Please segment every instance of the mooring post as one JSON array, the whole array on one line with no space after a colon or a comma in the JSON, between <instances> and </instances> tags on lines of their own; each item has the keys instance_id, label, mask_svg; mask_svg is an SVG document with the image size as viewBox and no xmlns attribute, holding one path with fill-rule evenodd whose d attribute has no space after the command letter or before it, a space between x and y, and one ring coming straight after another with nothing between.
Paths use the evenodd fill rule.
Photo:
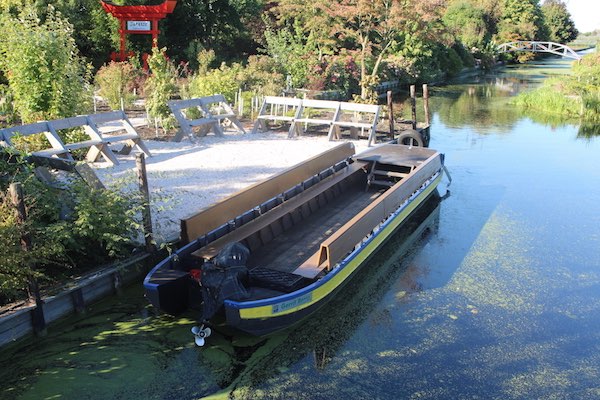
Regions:
<instances>
[{"instance_id":1,"label":"mooring post","mask_svg":"<svg viewBox=\"0 0 600 400\"><path fill-rule=\"evenodd\" d=\"M393 105L393 98L392 91L388 89L387 94L387 102L389 117L389 121L390 137L393 141L394 138L395 132L394 122Z\"/></svg>"},{"instance_id":2,"label":"mooring post","mask_svg":"<svg viewBox=\"0 0 600 400\"><path fill-rule=\"evenodd\" d=\"M425 120L427 126L428 126L430 122L429 103L429 94L428 87L427 83L422 85L423 89L423 100L424 104Z\"/></svg>"},{"instance_id":3,"label":"mooring post","mask_svg":"<svg viewBox=\"0 0 600 400\"><path fill-rule=\"evenodd\" d=\"M415 131L417 129L417 125L416 106L416 86L411 84L410 89L411 104L412 118L412 127Z\"/></svg>"},{"instance_id":4,"label":"mooring post","mask_svg":"<svg viewBox=\"0 0 600 400\"><path fill-rule=\"evenodd\" d=\"M37 281L33 274L34 266L30 264L31 272L28 278L29 301L34 300L36 305L32 312L32 325L34 333L39 336L43 336L47 333L43 305L44 303L42 299ZM18 182L10 184L9 189L11 199L16 211L16 221L17 225L22 227L25 223L27 218L23 192L22 184ZM23 251L28 252L32 249L31 239L25 228L21 236L21 247Z\"/></svg>"},{"instance_id":5,"label":"mooring post","mask_svg":"<svg viewBox=\"0 0 600 400\"><path fill-rule=\"evenodd\" d=\"M151 215L149 190L146 170L145 155L142 153L136 155L136 161L137 173L139 189L142 195L142 199L143 203L142 208L143 232L145 240L146 250L152 253L155 249L153 235Z\"/></svg>"}]
</instances>

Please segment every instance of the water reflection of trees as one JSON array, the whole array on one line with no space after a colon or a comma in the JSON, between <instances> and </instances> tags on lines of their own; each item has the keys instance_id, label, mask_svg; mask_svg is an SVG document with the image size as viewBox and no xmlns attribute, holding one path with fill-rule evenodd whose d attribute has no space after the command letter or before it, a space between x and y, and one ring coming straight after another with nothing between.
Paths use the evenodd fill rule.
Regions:
<instances>
[{"instance_id":1,"label":"water reflection of trees","mask_svg":"<svg viewBox=\"0 0 600 400\"><path fill-rule=\"evenodd\" d=\"M509 132L519 118L518 114L508 106L508 100L516 90L510 80L502 80L497 84L479 83L441 88L435 91L431 107L439 116L441 122L450 127L457 128L463 128L467 127L482 131L488 130L491 126L502 132Z\"/></svg>"},{"instance_id":2,"label":"water reflection of trees","mask_svg":"<svg viewBox=\"0 0 600 400\"><path fill-rule=\"evenodd\" d=\"M513 97L525 90L529 90L539 85L540 80L546 75L531 74L520 76L489 76L479 77L469 83L433 88L429 107L438 115L441 122L452 128L470 128L482 133L489 132L491 127L495 133L509 133L518 121L524 118L528 118L537 123L554 128L569 125L580 125L578 138L588 138L600 135L600 127L592 124L530 109L524 110L514 106L511 102ZM402 110L410 110L410 103L405 103Z\"/></svg>"}]
</instances>

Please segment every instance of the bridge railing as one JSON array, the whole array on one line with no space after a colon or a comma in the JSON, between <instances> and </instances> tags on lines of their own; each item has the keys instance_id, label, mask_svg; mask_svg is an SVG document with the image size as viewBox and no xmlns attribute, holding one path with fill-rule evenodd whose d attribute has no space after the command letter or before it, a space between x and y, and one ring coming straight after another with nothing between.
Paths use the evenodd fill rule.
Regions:
<instances>
[{"instance_id":1,"label":"bridge railing","mask_svg":"<svg viewBox=\"0 0 600 400\"><path fill-rule=\"evenodd\" d=\"M553 54L578 60L583 58L568 46L563 44L553 42L531 41L515 41L501 44L496 49L501 53L524 51Z\"/></svg>"}]
</instances>

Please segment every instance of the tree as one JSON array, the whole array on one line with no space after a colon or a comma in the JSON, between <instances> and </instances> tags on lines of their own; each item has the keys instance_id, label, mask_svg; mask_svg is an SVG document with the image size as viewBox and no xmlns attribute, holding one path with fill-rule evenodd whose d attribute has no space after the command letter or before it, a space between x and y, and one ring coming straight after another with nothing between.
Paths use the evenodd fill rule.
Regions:
<instances>
[{"instance_id":1,"label":"tree","mask_svg":"<svg viewBox=\"0 0 600 400\"><path fill-rule=\"evenodd\" d=\"M89 83L90 69L79 53L72 35L72 26L49 6L44 23L41 21L33 7L26 7L18 18L4 13L0 19L0 67L7 79L11 90L14 95L14 106L24 123L45 119L53 119L71 116L87 111L91 100Z\"/></svg>"},{"instance_id":2,"label":"tree","mask_svg":"<svg viewBox=\"0 0 600 400\"><path fill-rule=\"evenodd\" d=\"M365 99L369 96L370 88L377 82L379 70L384 59L390 52L404 26L414 21L415 15L418 15L411 0L330 0L323 3L324 10L330 17L335 31L339 32L337 36L338 40L343 41L355 47L358 51L360 74L361 98Z\"/></svg>"},{"instance_id":3,"label":"tree","mask_svg":"<svg viewBox=\"0 0 600 400\"><path fill-rule=\"evenodd\" d=\"M504 0L500 20L498 24L498 32L499 42L521 40L543 40L547 39L547 30L538 0Z\"/></svg>"},{"instance_id":4,"label":"tree","mask_svg":"<svg viewBox=\"0 0 600 400\"><path fill-rule=\"evenodd\" d=\"M457 38L469 49L476 48L481 49L490 38L490 32L488 32L488 27L486 23L486 12L471 0L458 0L451 3L448 7L443 17L444 24L453 31Z\"/></svg>"},{"instance_id":5,"label":"tree","mask_svg":"<svg viewBox=\"0 0 600 400\"><path fill-rule=\"evenodd\" d=\"M249 21L259 16L263 6L261 0L212 0L208 1L186 0L179 0L172 14L163 23L161 33L166 40L168 53L176 61L182 60L195 62L195 57L200 48L211 49L218 49L218 55L221 59L242 58L248 54L256 51L256 46L251 37L247 27L253 25Z\"/></svg>"},{"instance_id":6,"label":"tree","mask_svg":"<svg viewBox=\"0 0 600 400\"><path fill-rule=\"evenodd\" d=\"M53 0L47 1L25 0L0 0L0 9L15 16L26 6L34 7L39 18L44 22L46 10L49 4L73 26L72 34L81 55L91 61L96 69L108 60L109 53L118 45L118 21L103 10L99 0Z\"/></svg>"},{"instance_id":7,"label":"tree","mask_svg":"<svg viewBox=\"0 0 600 400\"><path fill-rule=\"evenodd\" d=\"M549 40L560 43L567 43L577 39L578 32L564 2L560 0L546 0L541 7L545 21L549 31Z\"/></svg>"}]
</instances>

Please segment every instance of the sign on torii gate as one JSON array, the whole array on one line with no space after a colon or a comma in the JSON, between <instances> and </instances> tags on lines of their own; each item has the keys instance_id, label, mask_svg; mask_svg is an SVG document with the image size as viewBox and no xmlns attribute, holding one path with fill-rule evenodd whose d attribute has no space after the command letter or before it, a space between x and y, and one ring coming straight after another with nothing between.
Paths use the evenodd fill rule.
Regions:
<instances>
[{"instance_id":1,"label":"sign on torii gate","mask_svg":"<svg viewBox=\"0 0 600 400\"><path fill-rule=\"evenodd\" d=\"M111 53L111 60L116 61L126 61L129 56L134 54L130 52L126 52L126 34L152 34L152 46L156 48L159 32L158 25L158 21L164 18L174 10L177 0L166 0L162 4L154 5L146 5L124 6L117 5L108 1L100 0L104 10L112 15L120 21L120 27L119 31L120 37L120 46L119 53Z\"/></svg>"}]
</instances>

